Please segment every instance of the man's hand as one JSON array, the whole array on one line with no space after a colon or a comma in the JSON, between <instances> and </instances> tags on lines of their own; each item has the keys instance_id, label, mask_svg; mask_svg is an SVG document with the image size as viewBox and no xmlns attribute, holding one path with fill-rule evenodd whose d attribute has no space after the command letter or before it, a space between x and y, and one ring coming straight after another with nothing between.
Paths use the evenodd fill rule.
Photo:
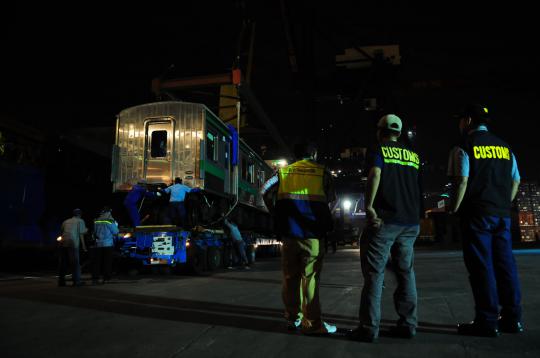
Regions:
<instances>
[{"instance_id":1,"label":"man's hand","mask_svg":"<svg viewBox=\"0 0 540 358\"><path fill-rule=\"evenodd\" d=\"M381 225L382 223L382 219L378 218L377 214L374 208L373 207L369 207L367 208L366 209L367 221L369 226L373 227L378 229Z\"/></svg>"}]
</instances>

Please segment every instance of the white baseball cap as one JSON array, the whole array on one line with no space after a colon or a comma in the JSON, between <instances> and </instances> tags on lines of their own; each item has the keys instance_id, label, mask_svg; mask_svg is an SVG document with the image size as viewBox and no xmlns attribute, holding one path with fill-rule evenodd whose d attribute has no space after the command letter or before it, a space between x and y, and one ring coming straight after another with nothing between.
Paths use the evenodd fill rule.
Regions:
<instances>
[{"instance_id":1,"label":"white baseball cap","mask_svg":"<svg viewBox=\"0 0 540 358\"><path fill-rule=\"evenodd\" d=\"M402 127L402 123L401 119L397 116L393 114L387 114L380 118L379 122L378 123L378 128L382 128L391 130L401 132Z\"/></svg>"}]
</instances>

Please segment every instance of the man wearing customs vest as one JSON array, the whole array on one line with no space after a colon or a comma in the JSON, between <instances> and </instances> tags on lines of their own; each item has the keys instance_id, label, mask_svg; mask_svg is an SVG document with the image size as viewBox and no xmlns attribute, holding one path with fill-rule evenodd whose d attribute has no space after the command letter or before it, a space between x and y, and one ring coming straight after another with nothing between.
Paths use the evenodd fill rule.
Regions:
<instances>
[{"instance_id":1,"label":"man wearing customs vest","mask_svg":"<svg viewBox=\"0 0 540 358\"><path fill-rule=\"evenodd\" d=\"M508 144L488 131L489 118L488 109L479 105L469 105L460 116L459 128L464 136L462 142L452 150L449 160L448 174L454 181L450 212L459 214L462 229L464 262L467 268L475 303L475 317L473 322L458 324L458 333L466 335L497 337L500 331L510 333L519 333L523 331L521 320L521 299L520 286L515 261L512 253L510 223L510 208L518 190L520 178L515 158Z\"/></svg>"},{"instance_id":2,"label":"man wearing customs vest","mask_svg":"<svg viewBox=\"0 0 540 358\"><path fill-rule=\"evenodd\" d=\"M283 241L282 252L282 264L283 276L282 297L285 308L285 315L288 330L300 330L305 334L331 334L337 331L335 326L322 321L319 297L319 287L326 233L332 230L332 218L328 204L336 199L332 183L331 176L324 167L316 162L316 149L314 145L302 143L295 146L295 156L301 160L281 169L264 184L262 191L266 205L275 215L276 228Z\"/></svg>"},{"instance_id":3,"label":"man wearing customs vest","mask_svg":"<svg viewBox=\"0 0 540 358\"><path fill-rule=\"evenodd\" d=\"M419 222L421 210L421 188L419 179L420 159L417 153L398 141L402 128L402 121L397 115L389 114L382 117L378 123L377 137L379 144L368 154L368 179L366 187L366 209L368 224L361 238L360 247L362 274L364 278L364 285L361 295L359 318L359 327L349 333L349 338L370 343L378 340L381 315L380 307L385 268L390 254L398 283L394 296L394 305L399 318L396 325L391 328L391 334L403 338L412 338L416 335L417 319L417 295L413 265L413 246L419 232Z\"/></svg>"}]
</instances>

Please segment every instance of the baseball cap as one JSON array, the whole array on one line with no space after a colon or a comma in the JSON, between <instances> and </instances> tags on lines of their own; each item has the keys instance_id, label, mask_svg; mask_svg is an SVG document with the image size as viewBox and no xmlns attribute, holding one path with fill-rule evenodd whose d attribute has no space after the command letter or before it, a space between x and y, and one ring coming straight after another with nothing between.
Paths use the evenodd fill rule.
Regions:
<instances>
[{"instance_id":1,"label":"baseball cap","mask_svg":"<svg viewBox=\"0 0 540 358\"><path fill-rule=\"evenodd\" d=\"M462 112L458 113L455 117L462 118L470 117L474 120L489 120L490 116L489 115L489 111L487 107L483 105L475 103L471 103L471 104L466 105Z\"/></svg>"},{"instance_id":2,"label":"baseball cap","mask_svg":"<svg viewBox=\"0 0 540 358\"><path fill-rule=\"evenodd\" d=\"M74 216L78 216L82 215L82 210L78 208L77 208L73 210L73 214Z\"/></svg>"},{"instance_id":3,"label":"baseball cap","mask_svg":"<svg viewBox=\"0 0 540 358\"><path fill-rule=\"evenodd\" d=\"M401 132L402 127L402 123L401 119L397 116L393 114L387 114L380 118L378 122L378 128L382 128L391 130Z\"/></svg>"}]
</instances>

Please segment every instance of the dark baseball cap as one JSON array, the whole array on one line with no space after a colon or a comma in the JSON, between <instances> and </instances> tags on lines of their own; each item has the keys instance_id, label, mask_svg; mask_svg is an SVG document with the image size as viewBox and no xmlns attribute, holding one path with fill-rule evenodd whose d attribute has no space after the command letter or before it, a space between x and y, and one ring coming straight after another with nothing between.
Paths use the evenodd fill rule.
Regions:
<instances>
[{"instance_id":1,"label":"dark baseball cap","mask_svg":"<svg viewBox=\"0 0 540 358\"><path fill-rule=\"evenodd\" d=\"M454 117L459 118L464 118L469 117L476 121L480 120L481 121L489 121L490 117L489 111L487 107L483 105L474 103L473 104L469 104L465 106L463 110Z\"/></svg>"}]
</instances>

